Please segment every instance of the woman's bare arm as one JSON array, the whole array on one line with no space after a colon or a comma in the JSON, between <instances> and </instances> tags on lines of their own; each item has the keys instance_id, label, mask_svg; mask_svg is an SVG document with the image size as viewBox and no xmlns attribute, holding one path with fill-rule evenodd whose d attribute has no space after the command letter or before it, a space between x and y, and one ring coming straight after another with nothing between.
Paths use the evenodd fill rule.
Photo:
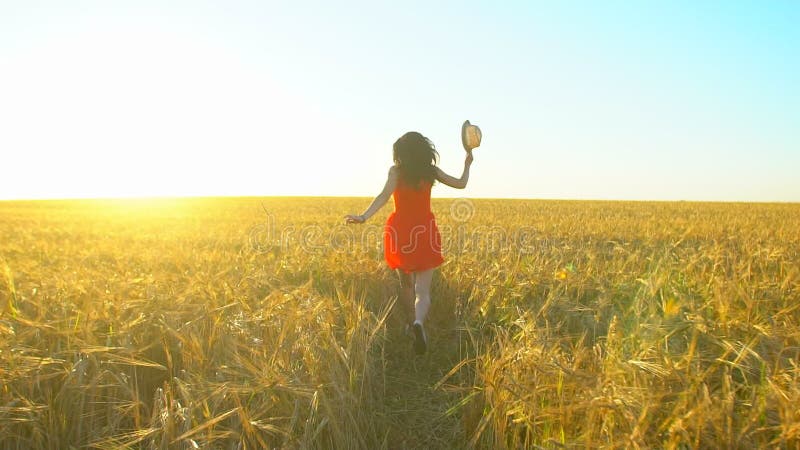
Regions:
<instances>
[{"instance_id":1,"label":"woman's bare arm","mask_svg":"<svg viewBox=\"0 0 800 450\"><path fill-rule=\"evenodd\" d=\"M459 179L447 174L439 168L436 167L437 180L448 186L458 189L464 189L468 183L469 175L469 170L473 160L472 152L468 150L465 160L463 172Z\"/></svg>"},{"instance_id":2,"label":"woman's bare arm","mask_svg":"<svg viewBox=\"0 0 800 450\"><path fill-rule=\"evenodd\" d=\"M383 189L375 198L363 214L359 216L351 215L345 215L346 223L363 223L375 214L380 208L384 206L389 199L396 188L398 175L396 166L392 166L389 171L388 177Z\"/></svg>"}]
</instances>

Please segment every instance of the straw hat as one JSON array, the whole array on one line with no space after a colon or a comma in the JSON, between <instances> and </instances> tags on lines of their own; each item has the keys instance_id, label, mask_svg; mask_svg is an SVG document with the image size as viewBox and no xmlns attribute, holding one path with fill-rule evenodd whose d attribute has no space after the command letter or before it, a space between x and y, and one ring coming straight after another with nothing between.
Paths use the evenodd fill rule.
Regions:
<instances>
[{"instance_id":1,"label":"straw hat","mask_svg":"<svg viewBox=\"0 0 800 450\"><path fill-rule=\"evenodd\" d=\"M462 142L466 150L470 150L480 146L482 135L481 131L479 127L470 123L467 119L463 124L461 134Z\"/></svg>"}]
</instances>

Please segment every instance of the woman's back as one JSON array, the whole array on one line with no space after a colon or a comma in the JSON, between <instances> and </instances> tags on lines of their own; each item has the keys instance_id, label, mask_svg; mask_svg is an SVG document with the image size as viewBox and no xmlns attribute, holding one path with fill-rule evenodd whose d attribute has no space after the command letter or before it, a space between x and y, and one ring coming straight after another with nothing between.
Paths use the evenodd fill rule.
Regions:
<instances>
[{"instance_id":1,"label":"woman's back","mask_svg":"<svg viewBox=\"0 0 800 450\"><path fill-rule=\"evenodd\" d=\"M422 179L417 188L404 181L402 176L400 176L393 194L393 198L395 214L408 219L417 218L420 220L428 219L431 214L430 201L431 190L432 184Z\"/></svg>"}]
</instances>

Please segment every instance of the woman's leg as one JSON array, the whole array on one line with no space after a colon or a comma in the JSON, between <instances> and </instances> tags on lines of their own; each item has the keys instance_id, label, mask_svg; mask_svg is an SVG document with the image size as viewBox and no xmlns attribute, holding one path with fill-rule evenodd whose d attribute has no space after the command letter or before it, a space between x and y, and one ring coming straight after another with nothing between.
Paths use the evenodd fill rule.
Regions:
<instances>
[{"instance_id":1,"label":"woman's leg","mask_svg":"<svg viewBox=\"0 0 800 450\"><path fill-rule=\"evenodd\" d=\"M431 304L430 291L434 269L430 269L428 270L415 273L415 292L416 296L415 311L415 321L423 324L428 312Z\"/></svg>"},{"instance_id":2,"label":"woman's leg","mask_svg":"<svg viewBox=\"0 0 800 450\"><path fill-rule=\"evenodd\" d=\"M415 292L416 296L415 313L415 320L412 328L414 333L414 349L417 354L422 354L426 352L427 348L427 338L423 324L431 304L430 295L430 289L433 273L433 269L415 273Z\"/></svg>"},{"instance_id":3,"label":"woman's leg","mask_svg":"<svg viewBox=\"0 0 800 450\"><path fill-rule=\"evenodd\" d=\"M396 269L400 280L400 289L399 302L404 315L405 321L407 324L411 324L415 318L415 309L414 305L415 299L415 289L414 274L405 272L400 269Z\"/></svg>"}]
</instances>

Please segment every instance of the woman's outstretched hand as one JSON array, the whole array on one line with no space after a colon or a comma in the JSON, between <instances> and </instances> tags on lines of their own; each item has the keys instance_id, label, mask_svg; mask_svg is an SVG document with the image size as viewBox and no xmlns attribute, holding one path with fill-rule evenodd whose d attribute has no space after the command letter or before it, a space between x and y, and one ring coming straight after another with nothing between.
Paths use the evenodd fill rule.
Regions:
<instances>
[{"instance_id":1,"label":"woman's outstretched hand","mask_svg":"<svg viewBox=\"0 0 800 450\"><path fill-rule=\"evenodd\" d=\"M346 215L345 218L345 223L348 224L360 224L364 223L366 219L361 215Z\"/></svg>"}]
</instances>

